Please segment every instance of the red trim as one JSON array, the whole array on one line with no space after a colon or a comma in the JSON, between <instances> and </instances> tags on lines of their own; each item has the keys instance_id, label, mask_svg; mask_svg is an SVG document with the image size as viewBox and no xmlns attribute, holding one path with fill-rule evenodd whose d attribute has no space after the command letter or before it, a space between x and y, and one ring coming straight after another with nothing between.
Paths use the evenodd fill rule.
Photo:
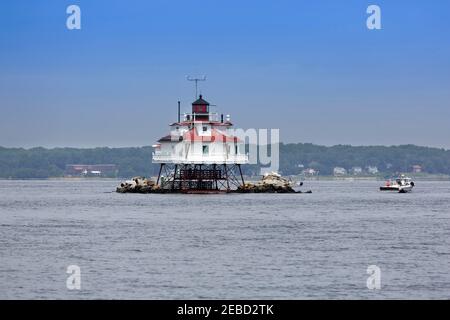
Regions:
<instances>
[{"instance_id":1,"label":"red trim","mask_svg":"<svg viewBox=\"0 0 450 320\"><path fill-rule=\"evenodd\" d=\"M214 129L211 130L212 132L211 136L202 136L198 135L196 128L194 128L184 134L183 139L183 140L187 141L202 142L217 142L215 141L221 142L219 141L226 142L241 142L239 141L241 140L236 137L232 136L227 136Z\"/></svg>"}]
</instances>

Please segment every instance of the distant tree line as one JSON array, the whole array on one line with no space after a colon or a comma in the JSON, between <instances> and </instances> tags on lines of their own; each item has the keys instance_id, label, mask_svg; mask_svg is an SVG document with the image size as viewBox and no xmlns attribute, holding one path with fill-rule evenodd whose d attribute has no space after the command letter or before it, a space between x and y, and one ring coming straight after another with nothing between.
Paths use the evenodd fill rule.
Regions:
<instances>
[{"instance_id":1,"label":"distant tree line","mask_svg":"<svg viewBox=\"0 0 450 320\"><path fill-rule=\"evenodd\" d=\"M435 174L450 174L450 150L409 145L395 146L358 146L340 145L329 147L310 144L300 143L296 144L280 144L280 172L285 175L291 175L300 174L304 168L311 168L320 171L320 175L332 175L334 167L341 167L345 168L375 166L384 174L400 172L409 172L414 165L421 165L424 172ZM159 166L151 163L152 147L120 148L93 148L89 149L67 148L58 148L48 149L39 147L29 149L0 147L0 178L24 179L35 178L61 177L65 175L65 168L67 164L115 164L118 169L116 177L121 178L128 178L134 176L152 176L157 175ZM256 165L247 165L242 167L245 175L256 175L260 173L260 167Z\"/></svg>"},{"instance_id":2,"label":"distant tree line","mask_svg":"<svg viewBox=\"0 0 450 320\"><path fill-rule=\"evenodd\" d=\"M4 148L0 147L0 178L12 178L17 179L38 178L61 177L65 175L65 169L67 164L115 164L118 168L117 177L130 177L140 175L145 176L149 176L157 174L157 167L151 163L152 151L152 147L126 148L95 148L89 149L67 148L55 148L51 149L41 148L33 148L29 149L17 148Z\"/></svg>"},{"instance_id":3,"label":"distant tree line","mask_svg":"<svg viewBox=\"0 0 450 320\"><path fill-rule=\"evenodd\" d=\"M412 145L390 146L361 146L339 145L329 147L310 144L297 143L299 144L280 144L280 170L286 175L299 173L299 164L303 165L307 167L319 170L321 175L332 175L335 167L341 167L346 169L350 169L354 167L360 167L365 168L370 166L377 167L380 172L385 174L389 174L401 172L411 172L413 165L420 165L423 169L423 171L432 174L450 174L450 150L436 148L422 147Z\"/></svg>"}]
</instances>

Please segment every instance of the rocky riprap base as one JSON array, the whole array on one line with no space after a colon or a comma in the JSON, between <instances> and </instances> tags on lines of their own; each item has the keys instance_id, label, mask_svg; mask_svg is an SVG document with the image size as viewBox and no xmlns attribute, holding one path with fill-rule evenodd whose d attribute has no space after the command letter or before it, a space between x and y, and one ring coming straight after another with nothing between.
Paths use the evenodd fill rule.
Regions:
<instances>
[{"instance_id":1,"label":"rocky riprap base","mask_svg":"<svg viewBox=\"0 0 450 320\"><path fill-rule=\"evenodd\" d=\"M257 185L249 183L246 183L245 185L238 188L235 192L238 193L299 193L293 189L293 188L289 186L285 186L263 185Z\"/></svg>"},{"instance_id":2,"label":"rocky riprap base","mask_svg":"<svg viewBox=\"0 0 450 320\"><path fill-rule=\"evenodd\" d=\"M246 183L238 188L235 192L240 193L313 193L310 191L303 192L301 191L295 191L292 186L292 182L276 173L272 173L268 174L265 174L261 180L255 183Z\"/></svg>"},{"instance_id":3,"label":"rocky riprap base","mask_svg":"<svg viewBox=\"0 0 450 320\"><path fill-rule=\"evenodd\" d=\"M117 187L116 192L121 193L155 193L160 189L158 185L156 185L154 181L147 179L144 177L135 177L130 180L121 183L119 187Z\"/></svg>"},{"instance_id":4,"label":"rocky riprap base","mask_svg":"<svg viewBox=\"0 0 450 320\"><path fill-rule=\"evenodd\" d=\"M246 183L235 190L227 191L231 193L313 193L309 191L304 192L300 191L295 191L292 186L292 182L276 173L272 173L268 174L265 174L261 180L255 183ZM225 190L173 190L165 188L162 188L153 181L144 177L135 177L130 180L121 183L119 187L117 187L116 192L121 193L197 193L203 193L226 192Z\"/></svg>"}]
</instances>

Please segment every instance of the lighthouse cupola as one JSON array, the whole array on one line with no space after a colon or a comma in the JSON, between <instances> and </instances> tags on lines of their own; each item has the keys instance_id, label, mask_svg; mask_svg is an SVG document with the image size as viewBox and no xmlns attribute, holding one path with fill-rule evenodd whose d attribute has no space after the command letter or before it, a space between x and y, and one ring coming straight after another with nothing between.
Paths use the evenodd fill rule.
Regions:
<instances>
[{"instance_id":1,"label":"lighthouse cupola","mask_svg":"<svg viewBox=\"0 0 450 320\"><path fill-rule=\"evenodd\" d=\"M209 121L209 103L203 99L202 95L200 95L198 99L192 103L192 115L194 120L203 121Z\"/></svg>"}]
</instances>

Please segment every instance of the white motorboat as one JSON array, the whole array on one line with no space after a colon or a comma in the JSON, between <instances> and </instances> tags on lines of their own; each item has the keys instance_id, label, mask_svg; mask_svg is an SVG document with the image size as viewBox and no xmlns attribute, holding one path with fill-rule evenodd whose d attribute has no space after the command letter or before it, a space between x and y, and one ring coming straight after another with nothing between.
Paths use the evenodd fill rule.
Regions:
<instances>
[{"instance_id":1,"label":"white motorboat","mask_svg":"<svg viewBox=\"0 0 450 320\"><path fill-rule=\"evenodd\" d=\"M415 185L411 178L407 177L404 175L400 175L399 177L393 180L388 180L384 186L380 187L380 191L393 191L401 193L404 193L411 192L413 188Z\"/></svg>"}]
</instances>

